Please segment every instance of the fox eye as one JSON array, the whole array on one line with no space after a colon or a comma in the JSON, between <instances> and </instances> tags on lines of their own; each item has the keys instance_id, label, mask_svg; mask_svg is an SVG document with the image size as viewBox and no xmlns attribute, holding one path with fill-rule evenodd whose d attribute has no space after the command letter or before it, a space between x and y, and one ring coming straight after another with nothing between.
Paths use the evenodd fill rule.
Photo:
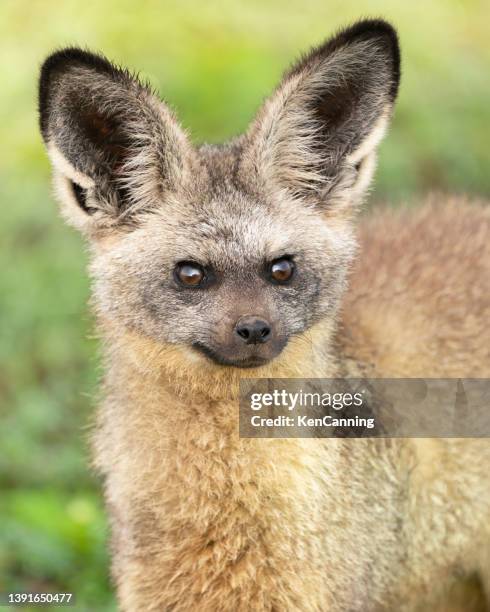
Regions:
<instances>
[{"instance_id":1,"label":"fox eye","mask_svg":"<svg viewBox=\"0 0 490 612\"><path fill-rule=\"evenodd\" d=\"M174 275L179 283L187 287L198 287L202 284L206 277L206 274L202 266L193 262L179 262L175 268Z\"/></svg>"},{"instance_id":2,"label":"fox eye","mask_svg":"<svg viewBox=\"0 0 490 612\"><path fill-rule=\"evenodd\" d=\"M270 276L273 281L277 283L282 284L286 283L291 280L295 270L295 266L293 261L289 258L286 257L275 260L270 266Z\"/></svg>"}]
</instances>

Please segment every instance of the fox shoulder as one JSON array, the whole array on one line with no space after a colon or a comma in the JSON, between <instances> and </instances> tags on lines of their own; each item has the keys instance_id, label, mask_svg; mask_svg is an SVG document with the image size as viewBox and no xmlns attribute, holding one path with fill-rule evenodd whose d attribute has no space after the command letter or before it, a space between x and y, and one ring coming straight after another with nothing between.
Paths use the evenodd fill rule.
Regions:
<instances>
[{"instance_id":1,"label":"fox shoulder","mask_svg":"<svg viewBox=\"0 0 490 612\"><path fill-rule=\"evenodd\" d=\"M415 209L381 210L364 220L360 228L360 252L343 305L341 343L347 355L372 365L379 376L432 376L490 377L490 208L486 203L433 196L425 205Z\"/></svg>"}]
</instances>

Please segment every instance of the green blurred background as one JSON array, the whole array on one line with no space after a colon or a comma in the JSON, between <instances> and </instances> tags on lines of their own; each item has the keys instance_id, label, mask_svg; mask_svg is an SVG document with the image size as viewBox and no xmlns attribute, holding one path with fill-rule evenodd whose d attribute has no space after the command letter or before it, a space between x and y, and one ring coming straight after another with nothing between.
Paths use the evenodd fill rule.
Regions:
<instances>
[{"instance_id":1,"label":"green blurred background","mask_svg":"<svg viewBox=\"0 0 490 612\"><path fill-rule=\"evenodd\" d=\"M114 610L114 601L109 584L105 518L101 505L100 485L89 471L86 442L98 374L96 341L91 336L91 321L86 307L88 285L84 270L87 261L81 238L59 220L49 187L49 168L36 125L36 79L41 61L54 49L71 43L103 51L111 58L141 72L175 108L196 141L218 141L242 131L285 68L301 50L320 41L338 27L362 16L384 16L399 28L403 55L403 74L399 102L390 134L382 147L376 185L370 201L413 202L430 189L490 196L490 79L490 2L474 0L433 0L429 2L384 1L274 0L227 2L187 0L178 2L105 0L101 1L2 0L0 7L0 51L2 71L0 90L0 262L1 266L0 299L0 590L70 591L78 596L77 610Z\"/></svg>"}]
</instances>

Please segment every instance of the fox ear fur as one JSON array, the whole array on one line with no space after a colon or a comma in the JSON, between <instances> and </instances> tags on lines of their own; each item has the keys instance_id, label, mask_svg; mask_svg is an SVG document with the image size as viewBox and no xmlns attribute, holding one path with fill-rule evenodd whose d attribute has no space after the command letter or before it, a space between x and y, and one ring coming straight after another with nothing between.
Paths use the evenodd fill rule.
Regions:
<instances>
[{"instance_id":1,"label":"fox ear fur","mask_svg":"<svg viewBox=\"0 0 490 612\"><path fill-rule=\"evenodd\" d=\"M346 29L313 50L288 71L276 91L265 104L243 140L243 153L239 169L244 181L252 181L266 190L285 193L287 197L310 201L326 210L360 201L368 186L374 170L376 149L386 130L397 93L400 75L399 47L395 30L384 21L366 20ZM39 87L39 110L41 131L53 165L55 182L65 215L72 224L89 233L103 227L135 223L140 215L155 206L166 192L182 187L193 175L196 159L194 150L168 107L132 74L115 66L103 57L75 48L68 48L50 55L42 66Z\"/></svg>"},{"instance_id":2,"label":"fox ear fur","mask_svg":"<svg viewBox=\"0 0 490 612\"><path fill-rule=\"evenodd\" d=\"M253 173L264 187L284 189L290 197L313 201L327 209L336 205L359 201L368 186L374 170L376 149L386 130L397 94L400 76L400 57L397 35L392 26L382 20L366 20L349 27L310 52L288 71L277 89L264 105L248 132L243 167L247 174Z\"/></svg>"},{"instance_id":3,"label":"fox ear fur","mask_svg":"<svg viewBox=\"0 0 490 612\"><path fill-rule=\"evenodd\" d=\"M86 231L121 223L134 223L137 215L155 203L165 190L170 190L184 181L193 152L186 136L165 104L155 97L150 89L127 71L118 68L103 57L75 48L69 48L57 52L47 58L42 67L39 85L39 109L41 132L53 165L55 182L65 215L72 224Z\"/></svg>"}]
</instances>

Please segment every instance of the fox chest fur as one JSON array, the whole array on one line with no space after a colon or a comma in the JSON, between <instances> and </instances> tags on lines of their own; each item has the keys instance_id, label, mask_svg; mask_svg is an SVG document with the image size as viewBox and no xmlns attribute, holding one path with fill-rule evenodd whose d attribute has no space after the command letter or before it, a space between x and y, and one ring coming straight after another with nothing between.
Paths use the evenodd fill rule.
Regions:
<instances>
[{"instance_id":1,"label":"fox chest fur","mask_svg":"<svg viewBox=\"0 0 490 612\"><path fill-rule=\"evenodd\" d=\"M54 169L55 184L65 217L89 239L93 303L103 344L106 374L94 441L95 461L103 477L113 536L113 572L120 608L125 611L282 612L484 609L490 571L488 541L490 448L485 440L248 440L238 438L238 386L241 377L331 377L363 371L375 376L489 376L490 218L486 207L455 202L433 203L409 215L385 213L362 225L360 254L353 221L374 171L376 150L391 117L400 77L398 40L392 26L372 19L343 30L292 66L244 135L225 145L195 147L170 110L148 87L101 56L70 48L48 57L40 74L40 126Z\"/></svg>"},{"instance_id":2,"label":"fox chest fur","mask_svg":"<svg viewBox=\"0 0 490 612\"><path fill-rule=\"evenodd\" d=\"M125 416L124 425L114 421L114 411L121 408L110 403L101 411L102 422L96 441L98 465L107 475L107 496L113 519L116 580L127 609L169 610L298 610L367 609L401 570L406 552L400 521L407 511L407 492L399 489L400 471L407 468L398 464L395 450L385 441L382 450L365 444L347 446L344 441L294 440L242 440L237 437L237 403L229 400L179 401L163 392L159 402L153 397L139 405L145 415ZM373 486L377 490L377 503L366 513L354 511L369 506ZM381 552L391 568L389 575L375 564ZM161 410L172 411L173 417L162 426ZM383 456L383 465L374 462L379 451Z\"/></svg>"}]
</instances>

